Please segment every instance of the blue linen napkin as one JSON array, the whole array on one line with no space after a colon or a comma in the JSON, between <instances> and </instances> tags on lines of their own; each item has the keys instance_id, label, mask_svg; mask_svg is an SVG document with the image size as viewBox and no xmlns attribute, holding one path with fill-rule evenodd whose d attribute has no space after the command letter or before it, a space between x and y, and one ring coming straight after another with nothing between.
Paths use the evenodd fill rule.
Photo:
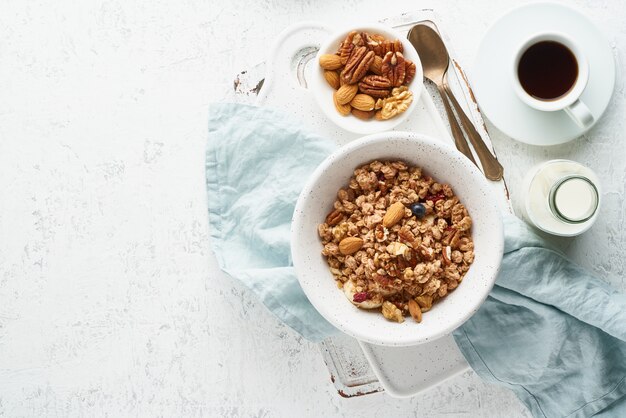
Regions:
<instances>
[{"instance_id":1,"label":"blue linen napkin","mask_svg":"<svg viewBox=\"0 0 626 418\"><path fill-rule=\"evenodd\" d=\"M486 381L511 388L536 417L626 416L626 297L548 248L545 243L522 222L511 215L505 218L505 252L500 273L493 290L479 311L454 333L455 341L472 368ZM274 110L238 104L216 104L210 106L209 135L206 156L206 174L211 242L220 268L249 287L278 318L311 341L319 341L337 331L316 312L300 288L292 265L289 244L289 229L295 201L308 175L336 147L332 142L303 130L289 116Z\"/></svg>"},{"instance_id":2,"label":"blue linen napkin","mask_svg":"<svg viewBox=\"0 0 626 418\"><path fill-rule=\"evenodd\" d=\"M235 104L221 104L210 106L209 136L206 158L206 182L208 194L210 234L213 249L221 269L250 288L279 319L310 340L319 341L338 331L319 314L307 299L298 282L292 262L289 240L291 219L297 198L308 176L322 160L337 147L331 142L304 131L290 121L287 115L267 109Z\"/></svg>"},{"instance_id":3,"label":"blue linen napkin","mask_svg":"<svg viewBox=\"0 0 626 418\"><path fill-rule=\"evenodd\" d=\"M605 416L626 417L626 295L617 291L552 250L525 224L513 216L506 216L505 221L505 245L503 262L495 285L487 299L475 315L453 333L456 343L473 369L485 380L512 389L535 417L589 417L604 410Z\"/></svg>"}]
</instances>

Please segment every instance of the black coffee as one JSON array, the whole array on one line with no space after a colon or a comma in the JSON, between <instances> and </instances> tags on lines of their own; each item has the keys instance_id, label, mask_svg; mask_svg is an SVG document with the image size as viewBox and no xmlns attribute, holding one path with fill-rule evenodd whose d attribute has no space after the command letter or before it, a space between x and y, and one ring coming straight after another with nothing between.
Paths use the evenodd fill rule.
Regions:
<instances>
[{"instance_id":1,"label":"black coffee","mask_svg":"<svg viewBox=\"0 0 626 418\"><path fill-rule=\"evenodd\" d=\"M529 47L521 56L518 67L518 77L522 86L527 93L538 100L555 100L566 94L574 85L578 76L578 65L574 54L563 44L553 41L541 41Z\"/></svg>"}]
</instances>

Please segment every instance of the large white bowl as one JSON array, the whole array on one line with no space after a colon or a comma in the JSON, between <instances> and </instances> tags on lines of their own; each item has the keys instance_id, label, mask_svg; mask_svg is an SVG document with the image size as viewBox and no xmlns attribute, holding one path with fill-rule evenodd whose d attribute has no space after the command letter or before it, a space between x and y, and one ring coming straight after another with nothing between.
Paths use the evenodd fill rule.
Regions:
<instances>
[{"instance_id":1,"label":"large white bowl","mask_svg":"<svg viewBox=\"0 0 626 418\"><path fill-rule=\"evenodd\" d=\"M405 120L414 109L423 89L423 71L420 59L415 49L407 39L394 30L386 26L378 24L369 24L364 26L354 27L336 32L321 46L315 61L316 68L313 72L311 79L311 90L323 113L333 122L347 131L360 134L368 134L390 130ZM333 101L334 89L327 83L324 77L324 70L318 65L320 54L334 54L338 49L340 44L352 30L361 32L366 31L372 34L378 33L391 40L399 39L403 45L403 56L415 63L416 69L415 77L408 86L413 95L413 101L407 110L401 114L388 120L380 121L372 119L365 121L352 115L342 116L336 110Z\"/></svg>"},{"instance_id":2,"label":"large white bowl","mask_svg":"<svg viewBox=\"0 0 626 418\"><path fill-rule=\"evenodd\" d=\"M479 170L457 150L432 138L423 135L405 132L388 132L363 137L339 149L322 162L308 180L298 199L294 212L291 233L291 251L300 284L308 298L321 315L340 330L353 337L373 344L395 346L415 345L431 341L450 333L462 324L476 312L493 286L503 254L503 229L500 211L487 181ZM356 308L337 287L326 261L321 254L322 244L317 232L318 226L332 209L338 189L346 186L355 168L375 159L382 160L401 159L412 165L419 166L438 181L450 184L462 203L466 206L473 220L472 235L475 247L475 260L459 286L424 315L420 324L409 318L400 324L386 320L379 311L372 312Z\"/></svg>"}]
</instances>

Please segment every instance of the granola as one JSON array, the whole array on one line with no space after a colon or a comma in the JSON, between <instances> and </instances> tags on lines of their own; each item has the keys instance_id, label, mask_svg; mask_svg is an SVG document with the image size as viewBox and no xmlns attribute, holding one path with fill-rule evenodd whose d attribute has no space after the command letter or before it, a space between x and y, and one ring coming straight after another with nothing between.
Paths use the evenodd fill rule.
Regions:
<instances>
[{"instance_id":1,"label":"granola","mask_svg":"<svg viewBox=\"0 0 626 418\"><path fill-rule=\"evenodd\" d=\"M351 303L362 309L378 309L390 321L403 322L406 315L421 323L422 317L433 305L459 286L474 259L474 249L471 233L472 220L467 210L448 184L439 183L422 172L421 168L407 165L404 161L381 161L375 160L356 169L347 186L339 190L332 210L317 229L323 245L322 252L337 283Z\"/></svg>"}]
</instances>

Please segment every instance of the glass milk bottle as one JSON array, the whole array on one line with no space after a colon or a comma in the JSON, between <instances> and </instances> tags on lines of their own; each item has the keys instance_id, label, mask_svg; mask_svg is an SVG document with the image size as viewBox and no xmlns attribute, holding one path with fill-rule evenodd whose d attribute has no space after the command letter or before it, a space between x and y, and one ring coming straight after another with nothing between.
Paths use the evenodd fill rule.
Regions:
<instances>
[{"instance_id":1,"label":"glass milk bottle","mask_svg":"<svg viewBox=\"0 0 626 418\"><path fill-rule=\"evenodd\" d=\"M574 161L560 159L545 162L531 169L525 177L522 186L523 206L523 216L525 220L539 229L548 233L560 236L573 236L581 234L591 227L598 215L600 204L600 192L599 179L592 170Z\"/></svg>"}]
</instances>

